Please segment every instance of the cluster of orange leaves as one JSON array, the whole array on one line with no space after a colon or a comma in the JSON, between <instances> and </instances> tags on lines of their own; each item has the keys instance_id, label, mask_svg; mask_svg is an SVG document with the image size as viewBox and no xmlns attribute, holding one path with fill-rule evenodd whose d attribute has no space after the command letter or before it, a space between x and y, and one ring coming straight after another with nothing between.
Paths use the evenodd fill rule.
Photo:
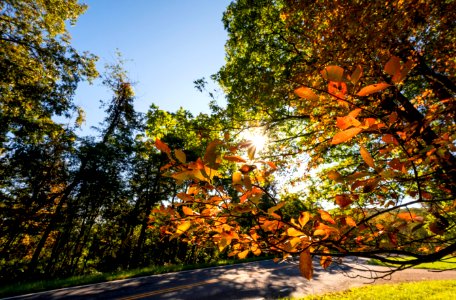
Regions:
<instances>
[{"instance_id":1,"label":"cluster of orange leaves","mask_svg":"<svg viewBox=\"0 0 456 300\"><path fill-rule=\"evenodd\" d=\"M195 243L212 242L222 251L229 249L229 256L244 258L250 253L259 255L266 250L281 252L284 258L294 254L300 254L300 268L302 275L308 279L312 278L313 270L311 257L315 253L320 253L320 265L326 269L332 264L329 246L324 245L326 240L339 241L341 245L333 244L341 253L348 251L342 247L350 238L360 247L355 250L361 251L368 247L362 243L387 234L392 248L397 244L397 235L388 231L382 223L375 224L376 232L357 221L366 217L366 212L361 209L351 211L351 215L340 214L334 217L327 211L321 209L316 212L303 212L296 218L285 221L279 211L286 203L280 202L266 210L261 209L262 198L268 196L262 187L268 177L278 167L272 162L254 161L254 150L248 149L249 159L242 158L238 153L246 144L231 145L226 141L217 140L210 143L203 158L199 158L196 162L187 162L185 152L179 149L172 150L160 140L156 140L155 146L167 155L170 162L161 169L181 184L187 184L185 191L176 195L181 201L168 208L154 209L152 216L166 215L169 222L162 226L162 232ZM336 171L329 171L327 177L334 181L351 183L351 191L361 187L364 193L370 193L382 179L394 177L396 172L407 173L407 163L393 158L388 164L388 171L378 167L374 159L365 146L360 144L360 154L366 165L382 176L361 180L369 174L358 172L344 178ZM360 119L359 116L363 109L358 107L349 112L346 116L337 117L335 121L339 131L333 136L331 144L336 145L348 141L363 131L379 131L389 126L380 120L373 118ZM348 77L345 70L337 66L328 66L321 73L324 79L328 81L328 94L343 104L347 97L348 90L345 81L349 81L356 85L364 72L359 65ZM392 82L396 84L401 82L413 66L411 62L401 63L397 57L392 57L385 66L385 72L392 76ZM226 172L220 172L220 167L227 164L235 164L238 170L231 173L232 187L237 193L237 197L229 194L224 185L218 183L218 178L226 178ZM355 97L363 97L386 90L391 84L381 82L360 88ZM335 203L343 210L350 207L357 197L354 193L340 194L335 197ZM310 87L298 87L294 93L303 100L316 101L321 98ZM394 216L406 226L410 222L423 223L423 218L408 211ZM384 143L398 145L397 139L391 134L383 133L381 138ZM250 228L241 227L240 220L250 220ZM389 123L394 123L398 116L393 113L389 118Z\"/></svg>"}]
</instances>

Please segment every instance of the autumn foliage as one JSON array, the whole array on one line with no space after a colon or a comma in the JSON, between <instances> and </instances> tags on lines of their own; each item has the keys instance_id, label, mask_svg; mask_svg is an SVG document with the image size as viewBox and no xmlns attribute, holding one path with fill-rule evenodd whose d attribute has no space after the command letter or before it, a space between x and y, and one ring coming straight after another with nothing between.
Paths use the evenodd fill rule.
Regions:
<instances>
[{"instance_id":1,"label":"autumn foliage","mask_svg":"<svg viewBox=\"0 0 456 300\"><path fill-rule=\"evenodd\" d=\"M163 226L163 232L193 243L211 242L230 256L246 257L250 253L275 252L285 257L299 254L301 274L309 280L312 276L311 257L319 256L321 267L326 269L334 263L334 257L353 256L375 258L402 269L423 262L439 260L456 252L455 210L456 206L455 113L454 32L449 5L424 1L365 2L349 1L281 1L274 9L239 1L228 8L225 21L231 35L228 44L228 62L218 75L221 83L228 91L229 108L241 110L231 116L232 120L253 119L246 126L264 126L277 144L259 156L242 142L229 139L214 141L208 145L204 157L192 163L182 159L179 149L171 150L156 141L156 146L167 154L171 162L164 171L184 185L184 189L178 196L180 201L167 211L169 224ZM292 179L294 185L310 183L304 190L301 201L309 204L307 209L290 215L283 212L288 204L285 195L271 193L269 187L278 178L283 178L282 168L286 169L291 164L305 171L304 180ZM402 261L390 259L390 255L409 255L412 260ZM267 81L273 72L277 77L277 81ZM267 44L269 53L259 51ZM258 31L244 29L257 26ZM320 183L311 180L319 177Z\"/></svg>"}]
</instances>

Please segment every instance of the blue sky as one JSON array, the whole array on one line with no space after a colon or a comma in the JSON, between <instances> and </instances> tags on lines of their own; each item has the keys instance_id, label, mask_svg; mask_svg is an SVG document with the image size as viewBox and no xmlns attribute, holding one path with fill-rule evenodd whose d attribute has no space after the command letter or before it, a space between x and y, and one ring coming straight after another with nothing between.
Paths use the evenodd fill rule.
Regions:
<instances>
[{"instance_id":1,"label":"blue sky","mask_svg":"<svg viewBox=\"0 0 456 300\"><path fill-rule=\"evenodd\" d=\"M127 62L125 66L132 81L136 82L135 89L136 96L135 107L139 112L146 112L153 102L164 110L175 111L181 106L195 114L202 112L209 113L208 104L210 100L208 96L197 91L194 87L193 81L202 77L210 78L224 63L224 46L227 36L221 21L223 12L230 2L229 0L140 0L129 1L121 0L83 0L89 7L85 14L81 16L75 26L69 28L73 46L80 51L88 51L99 56L98 69L102 72L104 64L116 62L116 48L120 51ZM92 85L80 84L74 102L86 111L86 123L83 127L83 133L89 133L90 126L96 126L105 118L100 107L99 99L110 99L109 91L101 85L99 80ZM219 94L219 103L224 104L223 95Z\"/></svg>"}]
</instances>

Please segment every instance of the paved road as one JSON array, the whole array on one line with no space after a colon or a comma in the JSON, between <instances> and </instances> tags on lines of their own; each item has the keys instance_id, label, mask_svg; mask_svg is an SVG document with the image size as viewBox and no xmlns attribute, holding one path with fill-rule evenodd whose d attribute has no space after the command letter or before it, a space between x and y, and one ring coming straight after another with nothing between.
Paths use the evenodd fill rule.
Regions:
<instances>
[{"instance_id":1,"label":"paved road","mask_svg":"<svg viewBox=\"0 0 456 300\"><path fill-rule=\"evenodd\" d=\"M300 276L296 262L275 263L271 261L262 261L237 265L195 270L123 280L57 290L11 298L8 299L120 299L124 300L145 299L215 299L219 300L228 299L276 299L282 297L296 297L311 294L342 290L370 283L373 281L357 277L361 275L368 276L370 271L359 271L367 266L351 264L345 267L324 271L315 263L315 275L313 281L308 281ZM441 278L456 279L456 271L440 273L434 273L422 270L406 270L394 276L392 281L404 281ZM386 268L376 267L376 271L382 271ZM375 283L385 283L385 280L380 280Z\"/></svg>"}]
</instances>

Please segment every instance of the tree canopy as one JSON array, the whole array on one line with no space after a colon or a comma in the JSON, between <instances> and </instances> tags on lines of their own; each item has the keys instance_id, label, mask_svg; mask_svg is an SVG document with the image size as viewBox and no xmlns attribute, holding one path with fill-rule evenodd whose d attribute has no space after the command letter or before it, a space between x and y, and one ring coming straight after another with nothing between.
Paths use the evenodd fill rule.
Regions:
<instances>
[{"instance_id":1,"label":"tree canopy","mask_svg":"<svg viewBox=\"0 0 456 300\"><path fill-rule=\"evenodd\" d=\"M251 252L255 254L272 250L287 255L300 254L302 274L309 279L312 275L310 256L320 255L323 268L330 266L333 257L355 256L376 258L402 269L419 263L441 259L455 252L455 171L455 48L455 1L254 1L238 0L229 5L223 19L229 34L227 45L227 63L214 77L226 91L228 103L224 116L237 126L260 127L267 131L271 150L256 158L249 145L228 140L212 142L200 164L188 163L172 176L200 182L181 195L184 217L176 211L175 236L186 235L201 238L202 231L222 249L229 248L230 254L244 257ZM305 188L299 198L307 208L288 217L280 212L289 203L285 195L271 195L266 188L270 183L272 170L289 165L301 172L291 183ZM217 168L221 162L239 164L239 171L232 173L232 184L238 196L234 197L217 183ZM405 255L413 258L408 261L390 260L389 255ZM247 147L248 158L237 157ZM266 197L273 206L261 207ZM251 220L247 227L242 220L247 217ZM201 186L201 182L207 182L209 187Z\"/></svg>"}]
</instances>

